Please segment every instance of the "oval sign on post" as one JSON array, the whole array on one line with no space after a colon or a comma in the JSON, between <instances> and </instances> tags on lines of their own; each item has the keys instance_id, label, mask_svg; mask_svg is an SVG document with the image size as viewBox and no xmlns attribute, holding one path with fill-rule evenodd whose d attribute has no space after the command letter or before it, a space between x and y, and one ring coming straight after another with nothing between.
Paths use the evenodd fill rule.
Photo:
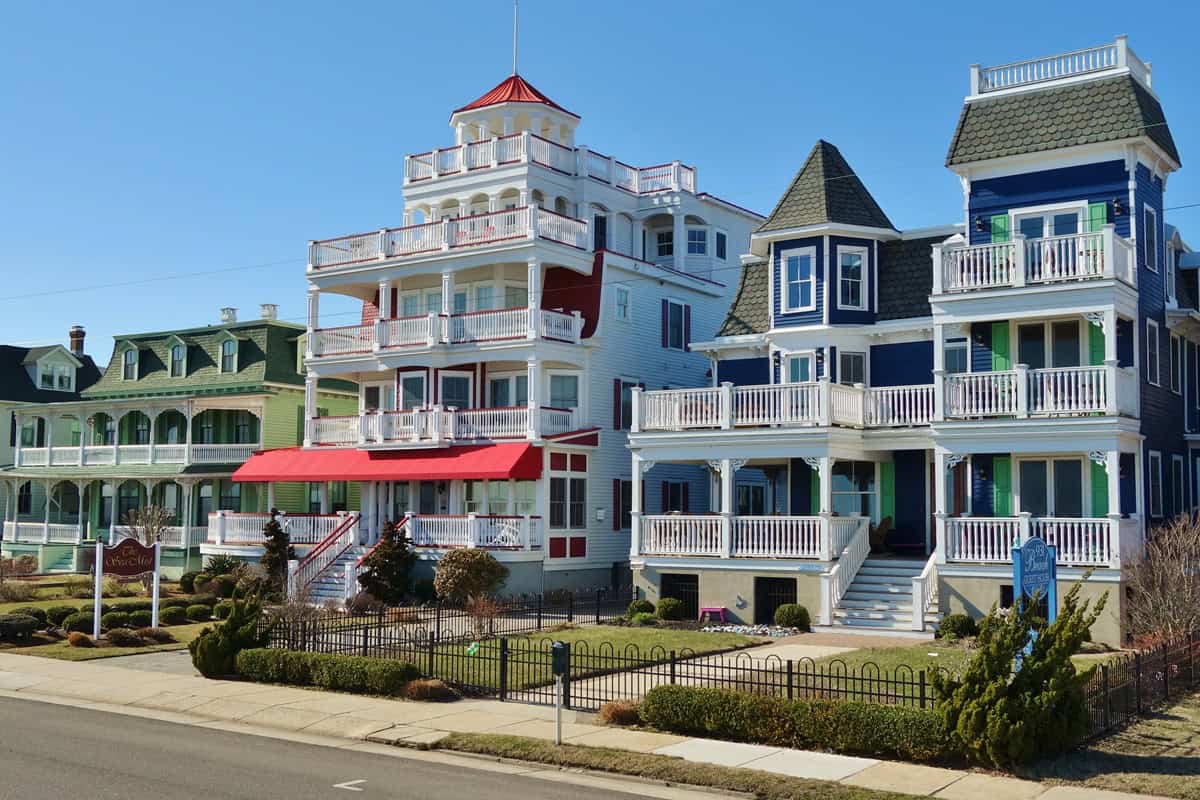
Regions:
<instances>
[{"instance_id":1,"label":"oval sign on post","mask_svg":"<svg viewBox=\"0 0 1200 800\"><path fill-rule=\"evenodd\" d=\"M1052 553L1041 537L1032 537L1020 546L1021 572L1020 590L1025 596L1032 597L1039 593L1043 597L1048 597L1051 582L1054 578L1054 565Z\"/></svg>"},{"instance_id":2,"label":"oval sign on post","mask_svg":"<svg viewBox=\"0 0 1200 800\"><path fill-rule=\"evenodd\" d=\"M153 545L149 546L144 545L131 538L126 538L113 547L103 547L103 573L120 577L137 577L155 571L155 549Z\"/></svg>"}]
</instances>

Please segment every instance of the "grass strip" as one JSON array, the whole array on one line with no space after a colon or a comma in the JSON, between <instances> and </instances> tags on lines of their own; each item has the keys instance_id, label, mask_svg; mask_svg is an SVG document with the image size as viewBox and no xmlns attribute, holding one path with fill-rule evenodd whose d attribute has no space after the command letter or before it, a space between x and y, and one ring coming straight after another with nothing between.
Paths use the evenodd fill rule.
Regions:
<instances>
[{"instance_id":1,"label":"grass strip","mask_svg":"<svg viewBox=\"0 0 1200 800\"><path fill-rule=\"evenodd\" d=\"M544 740L507 735L464 733L454 733L437 743L438 749L486 755L565 768L580 769L630 776L678 785L694 786L751 795L760 800L788 800L792 798L819 798L823 800L859 800L915 797L911 795L884 792L823 781L791 777L758 770L720 766L683 760L675 757L606 748L566 744L559 746Z\"/></svg>"}]
</instances>

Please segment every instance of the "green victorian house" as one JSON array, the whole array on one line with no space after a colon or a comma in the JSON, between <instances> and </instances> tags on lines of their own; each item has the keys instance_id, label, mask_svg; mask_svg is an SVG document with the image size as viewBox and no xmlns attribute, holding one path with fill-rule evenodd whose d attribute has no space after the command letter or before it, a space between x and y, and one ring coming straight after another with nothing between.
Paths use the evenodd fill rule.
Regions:
<instances>
[{"instance_id":1,"label":"green victorian house","mask_svg":"<svg viewBox=\"0 0 1200 800\"><path fill-rule=\"evenodd\" d=\"M160 506L171 514L170 527L162 532L164 576L174 576L199 567L204 552L227 552L253 558L269 508L282 509L299 529L321 524L311 512L331 513L351 501L344 484L277 483L267 488L231 481L231 474L257 450L297 446L302 442L305 412L304 327L276 320L274 305L263 305L261 319L238 323L235 308L222 309L220 325L116 337L112 358L98 380L70 400L16 406L13 465L0 472L7 492L2 549L4 557L35 554L41 572L74 572L84 567L86 550L99 538L110 544L137 533L128 524L130 512L148 505ZM345 381L320 381L317 403L322 413L340 415L358 412L358 388Z\"/></svg>"}]
</instances>

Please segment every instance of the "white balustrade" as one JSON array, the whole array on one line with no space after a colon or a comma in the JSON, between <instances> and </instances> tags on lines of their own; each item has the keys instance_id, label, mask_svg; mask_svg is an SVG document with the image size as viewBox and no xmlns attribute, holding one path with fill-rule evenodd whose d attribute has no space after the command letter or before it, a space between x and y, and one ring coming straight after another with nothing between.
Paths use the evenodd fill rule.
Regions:
<instances>
[{"instance_id":1,"label":"white balustrade","mask_svg":"<svg viewBox=\"0 0 1200 800\"><path fill-rule=\"evenodd\" d=\"M833 554L838 559L829 571L820 575L821 618L824 625L831 625L833 620L833 611L844 596L870 552L869 526L867 518L850 518L856 523L845 546L835 547ZM836 517L831 522L841 519Z\"/></svg>"},{"instance_id":2,"label":"white balustrade","mask_svg":"<svg viewBox=\"0 0 1200 800\"><path fill-rule=\"evenodd\" d=\"M39 543L43 541L45 532L43 523L5 521L5 541L23 543Z\"/></svg>"},{"instance_id":3,"label":"white balustrade","mask_svg":"<svg viewBox=\"0 0 1200 800\"><path fill-rule=\"evenodd\" d=\"M942 289L946 292L976 290L1009 286L1013 284L1017 255L1015 242L981 244L944 249L942 253Z\"/></svg>"},{"instance_id":4,"label":"white balustrade","mask_svg":"<svg viewBox=\"0 0 1200 800\"><path fill-rule=\"evenodd\" d=\"M496 160L498 164L505 164L520 161L524 156L525 150L524 137L520 134L511 134L507 136L499 137L496 141Z\"/></svg>"},{"instance_id":5,"label":"white balustrade","mask_svg":"<svg viewBox=\"0 0 1200 800\"><path fill-rule=\"evenodd\" d=\"M933 419L934 403L934 388L932 384L918 385L868 388L866 394L866 425L878 427L895 427L921 425L926 425Z\"/></svg>"},{"instance_id":6,"label":"white balustrade","mask_svg":"<svg viewBox=\"0 0 1200 800\"><path fill-rule=\"evenodd\" d=\"M442 222L428 222L415 225L386 230L383 239L383 250L374 254L373 258L397 258L441 250L445 242Z\"/></svg>"},{"instance_id":7,"label":"white balustrade","mask_svg":"<svg viewBox=\"0 0 1200 800\"><path fill-rule=\"evenodd\" d=\"M719 428L727 414L721 410L723 405L721 388L699 388L697 389L659 390L643 392L641 396L641 430L681 430L689 428Z\"/></svg>"},{"instance_id":8,"label":"white balustrade","mask_svg":"<svg viewBox=\"0 0 1200 800\"><path fill-rule=\"evenodd\" d=\"M81 530L78 523L50 523L48 526L48 535L45 540L52 543L79 543L81 540Z\"/></svg>"},{"instance_id":9,"label":"white balustrade","mask_svg":"<svg viewBox=\"0 0 1200 800\"><path fill-rule=\"evenodd\" d=\"M219 544L228 543L240 545L252 545L264 543L263 528L272 516L267 513L219 511L210 513L208 517L208 541ZM223 534L217 535L220 530Z\"/></svg>"},{"instance_id":10,"label":"white balustrade","mask_svg":"<svg viewBox=\"0 0 1200 800\"><path fill-rule=\"evenodd\" d=\"M359 514L351 513L343 518L341 523L332 531L303 558L289 576L290 589L294 592L303 589L337 561L348 550L357 543L359 530Z\"/></svg>"},{"instance_id":11,"label":"white balustrade","mask_svg":"<svg viewBox=\"0 0 1200 800\"><path fill-rule=\"evenodd\" d=\"M539 408L541 419L541 436L551 436L576 430L578 426L575 420L575 412L570 409L566 409L546 407Z\"/></svg>"},{"instance_id":12,"label":"white balustrade","mask_svg":"<svg viewBox=\"0 0 1200 800\"><path fill-rule=\"evenodd\" d=\"M340 416L336 417L327 417L309 418L307 426L307 438L314 443L328 445L345 445L356 444L359 439L360 424L358 416Z\"/></svg>"},{"instance_id":13,"label":"white balustrade","mask_svg":"<svg viewBox=\"0 0 1200 800\"><path fill-rule=\"evenodd\" d=\"M820 422L820 394L818 382L734 387L732 391L733 407L733 425L742 426L785 425L811 425Z\"/></svg>"},{"instance_id":14,"label":"white balustrade","mask_svg":"<svg viewBox=\"0 0 1200 800\"><path fill-rule=\"evenodd\" d=\"M19 454L21 466L46 466L49 462L49 449L45 447L22 447Z\"/></svg>"},{"instance_id":15,"label":"white balustrade","mask_svg":"<svg viewBox=\"0 0 1200 800\"><path fill-rule=\"evenodd\" d=\"M455 218L447 221L449 233L449 246L453 248L471 247L525 237L530 229L529 225L530 207L519 207L505 210Z\"/></svg>"},{"instance_id":16,"label":"white balustrade","mask_svg":"<svg viewBox=\"0 0 1200 800\"><path fill-rule=\"evenodd\" d=\"M541 326L539 333L544 338L573 343L579 343L582 332L582 316L578 313L571 314L545 309L539 311Z\"/></svg>"},{"instance_id":17,"label":"white balustrade","mask_svg":"<svg viewBox=\"0 0 1200 800\"><path fill-rule=\"evenodd\" d=\"M1031 521L1031 532L1056 548L1056 559L1058 564L1066 566L1109 566L1116 552L1112 540L1112 526L1107 518L1036 518Z\"/></svg>"},{"instance_id":18,"label":"white balustrade","mask_svg":"<svg viewBox=\"0 0 1200 800\"><path fill-rule=\"evenodd\" d=\"M84 459L88 465L112 465L114 462L115 448L111 445L84 446Z\"/></svg>"},{"instance_id":19,"label":"white balustrade","mask_svg":"<svg viewBox=\"0 0 1200 800\"><path fill-rule=\"evenodd\" d=\"M330 356L367 353L372 351L375 340L374 325L358 325L314 330L311 345L314 356Z\"/></svg>"},{"instance_id":20,"label":"white balustrade","mask_svg":"<svg viewBox=\"0 0 1200 800\"><path fill-rule=\"evenodd\" d=\"M946 416L967 417L1012 416L1018 412L1018 374L1014 371L996 371L997 372L961 373L946 375L944 398L946 405Z\"/></svg>"},{"instance_id":21,"label":"white balustrade","mask_svg":"<svg viewBox=\"0 0 1200 800\"><path fill-rule=\"evenodd\" d=\"M151 449L149 445L119 445L119 459L121 464L151 464Z\"/></svg>"},{"instance_id":22,"label":"white balustrade","mask_svg":"<svg viewBox=\"0 0 1200 800\"><path fill-rule=\"evenodd\" d=\"M169 526L160 530L158 538L163 547L176 548L193 547L204 541L207 532L205 528L197 527ZM109 546L113 545L126 538L140 539L140 534L136 529L129 526L112 526L109 532Z\"/></svg>"},{"instance_id":23,"label":"white balustrade","mask_svg":"<svg viewBox=\"0 0 1200 800\"><path fill-rule=\"evenodd\" d=\"M540 518L536 517L488 515L475 517L475 547L495 549L533 549L535 539L540 542L540 536L533 531L540 526Z\"/></svg>"},{"instance_id":24,"label":"white balustrade","mask_svg":"<svg viewBox=\"0 0 1200 800\"><path fill-rule=\"evenodd\" d=\"M831 384L830 389L831 413L831 421L835 424L839 424L857 427L861 427L865 425L864 402L864 390L856 386L848 386L840 384Z\"/></svg>"},{"instance_id":25,"label":"white balustrade","mask_svg":"<svg viewBox=\"0 0 1200 800\"><path fill-rule=\"evenodd\" d=\"M835 559L849 545L863 524L870 523L867 518L857 515L841 517L831 517L829 522L830 552Z\"/></svg>"},{"instance_id":26,"label":"white balustrade","mask_svg":"<svg viewBox=\"0 0 1200 800\"><path fill-rule=\"evenodd\" d=\"M471 542L468 517L464 515L418 515L410 518L409 526L411 542L415 546L451 548L456 547L469 547Z\"/></svg>"},{"instance_id":27,"label":"white balustrade","mask_svg":"<svg viewBox=\"0 0 1200 800\"><path fill-rule=\"evenodd\" d=\"M380 238L378 232L372 232L313 242L310 247L309 260L313 267L354 264L377 259L380 254Z\"/></svg>"},{"instance_id":28,"label":"white balustrade","mask_svg":"<svg viewBox=\"0 0 1200 800\"><path fill-rule=\"evenodd\" d=\"M530 151L529 156L531 161L569 175L575 175L575 158L573 149L558 144L536 135L530 135L529 140Z\"/></svg>"},{"instance_id":29,"label":"white balustrade","mask_svg":"<svg viewBox=\"0 0 1200 800\"><path fill-rule=\"evenodd\" d=\"M948 561L979 563L1002 563L1011 562L1011 546L1020 538L1020 522L1017 518L1007 517L988 518L978 517L953 517L946 520L946 557Z\"/></svg>"},{"instance_id":30,"label":"white balustrade","mask_svg":"<svg viewBox=\"0 0 1200 800\"><path fill-rule=\"evenodd\" d=\"M185 463L187 459L187 454L188 446L185 444L156 444L154 450L154 463L175 464Z\"/></svg>"},{"instance_id":31,"label":"white balustrade","mask_svg":"<svg viewBox=\"0 0 1200 800\"><path fill-rule=\"evenodd\" d=\"M449 319L449 340L452 344L469 342L527 338L529 327L529 315L527 307L489 311L482 311L451 315Z\"/></svg>"},{"instance_id":32,"label":"white balustrade","mask_svg":"<svg viewBox=\"0 0 1200 800\"><path fill-rule=\"evenodd\" d=\"M249 459L262 445L256 444L236 443L238 444L191 444L191 462L197 464L224 463L231 464L243 462Z\"/></svg>"},{"instance_id":33,"label":"white balustrade","mask_svg":"<svg viewBox=\"0 0 1200 800\"><path fill-rule=\"evenodd\" d=\"M422 419L421 412L409 410L410 411L389 411L382 413L380 421L380 438L384 441L406 441L421 438L424 428L419 426Z\"/></svg>"},{"instance_id":34,"label":"white balustrade","mask_svg":"<svg viewBox=\"0 0 1200 800\"><path fill-rule=\"evenodd\" d=\"M936 573L937 557L936 553L929 556L920 574L911 578L911 606L912 610L911 623L911 629L917 631L923 631L925 627L925 617L934 606L938 583Z\"/></svg>"},{"instance_id":35,"label":"white balustrade","mask_svg":"<svg viewBox=\"0 0 1200 800\"><path fill-rule=\"evenodd\" d=\"M983 93L1035 83L1071 77L1121 66L1121 48L1123 41L1056 55L1026 60L980 69L977 91ZM1132 55L1130 50L1125 53Z\"/></svg>"},{"instance_id":36,"label":"white balustrade","mask_svg":"<svg viewBox=\"0 0 1200 800\"><path fill-rule=\"evenodd\" d=\"M317 544L331 534L333 530L345 520L345 514L303 514L281 513L278 518L281 525L287 533L290 541L294 544Z\"/></svg>"},{"instance_id":37,"label":"white balustrade","mask_svg":"<svg viewBox=\"0 0 1200 800\"><path fill-rule=\"evenodd\" d=\"M611 183L613 178L612 171L613 163L610 158L595 152L588 152L587 166L586 164L588 177L592 177L607 183Z\"/></svg>"},{"instance_id":38,"label":"white balustrade","mask_svg":"<svg viewBox=\"0 0 1200 800\"><path fill-rule=\"evenodd\" d=\"M1116 389L1117 409L1119 414L1134 417L1139 416L1140 400L1140 388L1139 375L1137 369L1133 367L1116 369Z\"/></svg>"},{"instance_id":39,"label":"white balustrade","mask_svg":"<svg viewBox=\"0 0 1200 800\"><path fill-rule=\"evenodd\" d=\"M1025 240L1026 254L1025 261L1029 282L1042 283L1100 277L1104 272L1104 242L1102 232L1070 234L1044 238Z\"/></svg>"},{"instance_id":40,"label":"white balustrade","mask_svg":"<svg viewBox=\"0 0 1200 800\"><path fill-rule=\"evenodd\" d=\"M638 169L638 193L644 193L676 189L673 166L672 164L664 164Z\"/></svg>"},{"instance_id":41,"label":"white balustrade","mask_svg":"<svg viewBox=\"0 0 1200 800\"><path fill-rule=\"evenodd\" d=\"M69 446L58 446L49 448L49 464L52 466L71 466L79 464L79 448L73 444Z\"/></svg>"},{"instance_id":42,"label":"white balustrade","mask_svg":"<svg viewBox=\"0 0 1200 800\"><path fill-rule=\"evenodd\" d=\"M733 534L732 555L736 557L791 558L818 558L821 550L821 518L814 516L802 517L741 516L733 518Z\"/></svg>"},{"instance_id":43,"label":"white balustrade","mask_svg":"<svg viewBox=\"0 0 1200 800\"><path fill-rule=\"evenodd\" d=\"M546 209L537 208L537 231L541 237L583 250L589 249L588 234L588 224L585 220L581 220L561 215Z\"/></svg>"},{"instance_id":44,"label":"white balustrade","mask_svg":"<svg viewBox=\"0 0 1200 800\"><path fill-rule=\"evenodd\" d=\"M647 555L723 556L722 539L722 527L724 519L718 516L671 515L646 515L641 518L641 552Z\"/></svg>"},{"instance_id":45,"label":"white balustrade","mask_svg":"<svg viewBox=\"0 0 1200 800\"><path fill-rule=\"evenodd\" d=\"M613 167L612 184L617 187L633 193L639 193L639 172L637 168L631 166L618 161L613 161Z\"/></svg>"},{"instance_id":46,"label":"white balustrade","mask_svg":"<svg viewBox=\"0 0 1200 800\"><path fill-rule=\"evenodd\" d=\"M431 337L431 333L437 334L431 330L431 319L437 319L426 315L412 317L398 318L385 320L384 341L379 342L381 347L400 347L423 346L427 345Z\"/></svg>"},{"instance_id":47,"label":"white balustrade","mask_svg":"<svg viewBox=\"0 0 1200 800\"><path fill-rule=\"evenodd\" d=\"M1028 374L1028 401L1030 413L1060 414L1103 413L1107 407L1108 400L1106 380L1106 368L1102 366L1054 368L1030 370Z\"/></svg>"},{"instance_id":48,"label":"white balustrade","mask_svg":"<svg viewBox=\"0 0 1200 800\"><path fill-rule=\"evenodd\" d=\"M951 293L1040 284L1082 281L1104 278L1116 278L1136 287L1136 271L1132 245L1126 239L1116 236L1114 224L1108 223L1101 230L1031 239L1016 235L1012 241L935 248L935 268L941 281L934 291Z\"/></svg>"},{"instance_id":49,"label":"white balustrade","mask_svg":"<svg viewBox=\"0 0 1200 800\"><path fill-rule=\"evenodd\" d=\"M454 439L464 439L526 438L528 430L528 405L518 407L461 410L454 413Z\"/></svg>"}]
</instances>

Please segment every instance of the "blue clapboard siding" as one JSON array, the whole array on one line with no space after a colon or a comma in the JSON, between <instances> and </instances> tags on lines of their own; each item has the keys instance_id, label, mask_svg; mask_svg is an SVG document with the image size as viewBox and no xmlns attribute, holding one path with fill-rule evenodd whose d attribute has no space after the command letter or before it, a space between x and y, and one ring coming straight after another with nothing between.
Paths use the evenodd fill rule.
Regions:
<instances>
[{"instance_id":1,"label":"blue clapboard siding","mask_svg":"<svg viewBox=\"0 0 1200 800\"><path fill-rule=\"evenodd\" d=\"M928 493L926 478L928 471L925 462L925 451L921 450L894 451L893 458L895 466L895 512L894 529L888 541L907 546L924 546L926 533L926 521L929 516L926 508Z\"/></svg>"},{"instance_id":2,"label":"blue clapboard siding","mask_svg":"<svg viewBox=\"0 0 1200 800\"><path fill-rule=\"evenodd\" d=\"M717 365L717 372L718 382L730 382L736 385L761 385L771 383L770 359L766 357L754 358L731 359L719 361Z\"/></svg>"},{"instance_id":3,"label":"blue clapboard siding","mask_svg":"<svg viewBox=\"0 0 1200 800\"><path fill-rule=\"evenodd\" d=\"M971 491L972 505L971 510L972 516L989 517L994 515L993 454L976 454L971 457Z\"/></svg>"},{"instance_id":4,"label":"blue clapboard siding","mask_svg":"<svg viewBox=\"0 0 1200 800\"><path fill-rule=\"evenodd\" d=\"M871 346L870 354L870 381L872 386L882 387L932 383L933 357L933 341L922 341Z\"/></svg>"},{"instance_id":5,"label":"blue clapboard siding","mask_svg":"<svg viewBox=\"0 0 1200 800\"><path fill-rule=\"evenodd\" d=\"M826 282L824 272L824 237L808 237L800 239L777 242L774 246L774 260L772 269L773 295L772 323L774 327L797 326L823 323L824 319L824 303ZM815 247L814 271L816 276L815 285L816 308L812 311L788 314L782 314L783 280L781 253L787 250L805 247Z\"/></svg>"},{"instance_id":6,"label":"blue clapboard siding","mask_svg":"<svg viewBox=\"0 0 1200 800\"><path fill-rule=\"evenodd\" d=\"M971 327L970 356L970 372L992 372L991 323L972 323Z\"/></svg>"},{"instance_id":7,"label":"blue clapboard siding","mask_svg":"<svg viewBox=\"0 0 1200 800\"><path fill-rule=\"evenodd\" d=\"M835 324L873 324L875 320L875 307L874 303L876 266L875 261L875 245L874 240L832 236L829 240L830 246L829 271L828 281L829 287L829 322ZM864 271L863 289L866 311L838 310L839 291L838 246L845 247L861 247L867 249L867 261Z\"/></svg>"},{"instance_id":8,"label":"blue clapboard siding","mask_svg":"<svg viewBox=\"0 0 1200 800\"><path fill-rule=\"evenodd\" d=\"M1124 367L1132 366L1134 362L1134 322L1127 319L1117 319L1117 354L1119 366Z\"/></svg>"}]
</instances>

